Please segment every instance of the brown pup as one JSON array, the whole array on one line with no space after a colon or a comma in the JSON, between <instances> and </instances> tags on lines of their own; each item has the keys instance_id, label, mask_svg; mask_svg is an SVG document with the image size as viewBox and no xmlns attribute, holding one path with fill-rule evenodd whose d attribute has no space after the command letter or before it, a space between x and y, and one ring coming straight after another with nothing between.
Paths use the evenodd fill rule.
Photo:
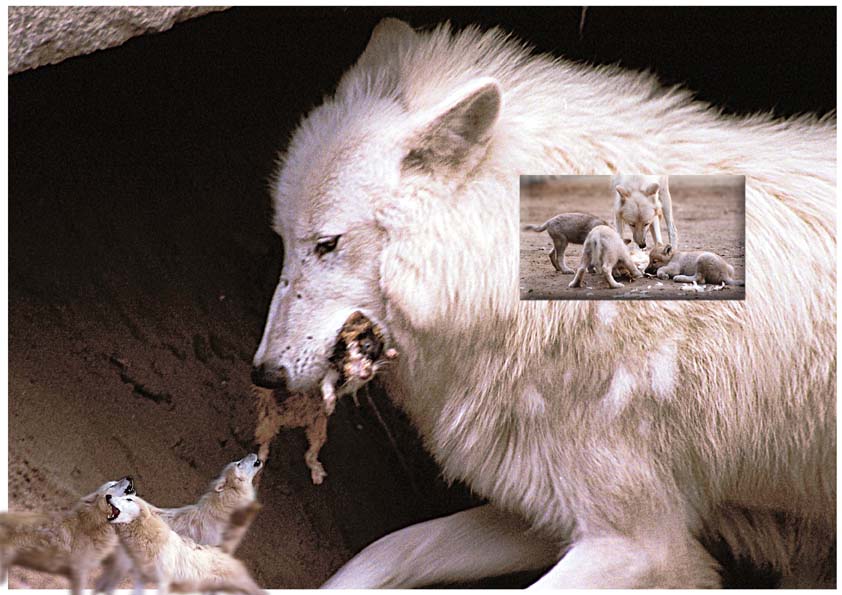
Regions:
<instances>
[{"instance_id":1,"label":"brown pup","mask_svg":"<svg viewBox=\"0 0 842 595\"><path fill-rule=\"evenodd\" d=\"M546 230L553 242L554 246L548 257L556 270L565 274L571 274L575 272L564 263L564 254L568 243L583 244L591 230L598 225L608 225L605 221L590 214L574 212L559 214L550 219L540 226L526 225L524 230L540 232Z\"/></svg>"},{"instance_id":2,"label":"brown pup","mask_svg":"<svg viewBox=\"0 0 842 595\"><path fill-rule=\"evenodd\" d=\"M273 390L253 387L253 391L258 400L258 423L255 433L255 440L260 446L258 455L264 461L268 458L270 443L282 428L304 428L309 446L305 454L305 462L311 472L312 483L319 485L327 474L317 457L327 438L327 422L334 409L337 397L355 392L372 379L384 364L397 358L398 352L391 348L385 348L385 339L379 327L360 312L354 312L347 320L340 331L331 361L332 365L322 383L322 398L307 394L293 394L279 404Z\"/></svg>"},{"instance_id":3,"label":"brown pup","mask_svg":"<svg viewBox=\"0 0 842 595\"><path fill-rule=\"evenodd\" d=\"M148 503L135 496L108 496L111 512L108 517L141 578L156 583L159 595L166 595L170 592L222 591L244 593L251 595L266 595L254 581L245 566L238 560L216 547L196 544L192 539L182 537L170 528Z\"/></svg>"},{"instance_id":4,"label":"brown pup","mask_svg":"<svg viewBox=\"0 0 842 595\"><path fill-rule=\"evenodd\" d=\"M134 494L132 478L127 477L120 480L106 483L94 492L84 497L67 513L50 514L32 513L0 513L0 581L5 580L10 565L18 565L34 570L64 576L70 579L73 595L81 594L90 576L99 566L102 560L114 551L118 544L117 536L107 520L111 509L106 499L112 496Z\"/></svg>"},{"instance_id":5,"label":"brown pup","mask_svg":"<svg viewBox=\"0 0 842 595\"><path fill-rule=\"evenodd\" d=\"M685 283L694 282L698 284L722 284L742 286L746 283L742 280L734 279L734 268L721 257L714 253L705 251L681 252L673 249L670 244L657 244L649 254L649 263L645 272L652 274L657 274L657 278L664 279L671 278L675 281Z\"/></svg>"}]
</instances>

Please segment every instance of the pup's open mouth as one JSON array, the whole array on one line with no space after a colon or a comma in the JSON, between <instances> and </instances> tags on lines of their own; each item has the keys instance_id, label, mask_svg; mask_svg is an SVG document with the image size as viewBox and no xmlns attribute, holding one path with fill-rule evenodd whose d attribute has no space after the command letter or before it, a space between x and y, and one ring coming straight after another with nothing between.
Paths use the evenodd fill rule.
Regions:
<instances>
[{"instance_id":1,"label":"pup's open mouth","mask_svg":"<svg viewBox=\"0 0 842 595\"><path fill-rule=\"evenodd\" d=\"M111 508L110 512L107 517L107 521L111 522L117 519L120 514L121 511L111 503L109 501L110 510Z\"/></svg>"}]
</instances>

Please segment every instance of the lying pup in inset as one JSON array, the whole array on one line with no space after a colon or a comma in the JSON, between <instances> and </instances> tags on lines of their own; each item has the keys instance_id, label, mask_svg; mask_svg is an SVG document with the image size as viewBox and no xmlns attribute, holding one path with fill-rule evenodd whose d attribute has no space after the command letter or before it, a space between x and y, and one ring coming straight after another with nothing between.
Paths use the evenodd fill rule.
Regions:
<instances>
[{"instance_id":1,"label":"lying pup in inset","mask_svg":"<svg viewBox=\"0 0 842 595\"><path fill-rule=\"evenodd\" d=\"M135 494L132 478L127 477L117 481L108 482L92 493L82 498L70 512L53 514L8 512L0 514L0 582L5 581L8 569L13 564L34 570L64 576L70 579L72 594L77 595L81 594L93 572L98 569L101 561L114 551L118 544L117 536L107 521L111 510L106 498Z\"/></svg>"},{"instance_id":2,"label":"lying pup in inset","mask_svg":"<svg viewBox=\"0 0 842 595\"><path fill-rule=\"evenodd\" d=\"M258 424L255 431L255 440L260 445L259 456L265 461L268 457L270 444L281 428L304 428L309 446L305 454L305 462L311 473L312 482L317 485L322 483L326 473L317 456L327 439L327 420L334 410L337 398L355 392L372 379L385 364L397 358L398 354L394 348L385 348L385 339L379 327L361 313L355 311L347 320L340 331L331 361L332 365L322 382L321 398L308 394L294 394L279 403L272 389L252 388L258 400Z\"/></svg>"},{"instance_id":3,"label":"lying pup in inset","mask_svg":"<svg viewBox=\"0 0 842 595\"><path fill-rule=\"evenodd\" d=\"M611 288L619 288L625 286L615 280L612 274L616 271L628 275L631 280L641 277L642 273L631 259L627 248L617 232L607 225L600 225L591 230L586 239L580 263L572 282L567 286L572 288L579 287L585 271L592 267L596 274L603 274Z\"/></svg>"},{"instance_id":4,"label":"lying pup in inset","mask_svg":"<svg viewBox=\"0 0 842 595\"><path fill-rule=\"evenodd\" d=\"M157 512L146 502L136 496L107 496L111 511L108 520L114 526L121 543L126 550L142 580L156 583L159 595L166 595L170 592L224 591L245 593L249 595L265 595L264 591L254 582L244 565L238 560L216 547L196 544L192 539L182 537L170 528Z\"/></svg>"},{"instance_id":5,"label":"lying pup in inset","mask_svg":"<svg viewBox=\"0 0 842 595\"><path fill-rule=\"evenodd\" d=\"M156 513L177 533L200 544L218 546L228 553L233 553L240 542L229 538L225 542L225 536L241 511L255 502L256 496L253 480L262 467L262 462L256 454L250 454L242 459L228 464L211 484L207 492L201 496L197 503L177 508L155 509ZM103 564L104 570L96 584L95 592L112 593L119 584L134 569L131 560L124 548L118 547ZM143 581L134 573L136 593L143 591ZM241 540L246 531L242 529L238 533Z\"/></svg>"},{"instance_id":6,"label":"lying pup in inset","mask_svg":"<svg viewBox=\"0 0 842 595\"><path fill-rule=\"evenodd\" d=\"M646 269L647 273L656 274L658 278L663 279L672 278L675 282L687 283L694 282L698 284L722 284L744 286L744 280L734 280L734 268L721 257L714 253L706 251L683 252L674 250L670 244L658 244L651 251L649 255L649 263Z\"/></svg>"},{"instance_id":7,"label":"lying pup in inset","mask_svg":"<svg viewBox=\"0 0 842 595\"><path fill-rule=\"evenodd\" d=\"M575 272L564 263L564 254L568 243L577 244L583 244L591 230L598 225L608 225L605 221L590 214L574 212L560 214L555 216L539 226L525 225L524 230L540 232L546 230L553 242L554 248L549 254L550 261L556 270L565 274L571 274Z\"/></svg>"}]
</instances>

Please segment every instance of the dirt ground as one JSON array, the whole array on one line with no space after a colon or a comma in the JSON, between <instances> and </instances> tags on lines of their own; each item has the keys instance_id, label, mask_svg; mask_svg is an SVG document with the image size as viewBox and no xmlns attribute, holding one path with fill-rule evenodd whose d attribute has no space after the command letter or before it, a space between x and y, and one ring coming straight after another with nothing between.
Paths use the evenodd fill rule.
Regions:
<instances>
[{"instance_id":1,"label":"dirt ground","mask_svg":"<svg viewBox=\"0 0 842 595\"><path fill-rule=\"evenodd\" d=\"M613 197L609 189L611 179L607 176L560 176L521 186L520 219L520 299L744 299L745 287L725 287L718 291L708 284L705 292L689 291L689 285L645 276L633 282L620 278L623 288L611 289L605 279L597 275L585 274L582 288L567 288L574 275L557 272L548 258L553 244L546 232L523 231L524 224L540 224L557 214L565 212L585 212L601 217L613 227ZM743 178L734 176L671 176L669 184L673 203L673 213L681 250L705 250L714 252L733 265L737 279L745 279L745 208ZM575 269L581 256L582 245L569 244L564 258L568 266ZM663 237L667 238L666 226L662 224ZM624 237L631 237L631 231L626 228ZM647 233L647 245L651 244L652 238Z\"/></svg>"}]
</instances>

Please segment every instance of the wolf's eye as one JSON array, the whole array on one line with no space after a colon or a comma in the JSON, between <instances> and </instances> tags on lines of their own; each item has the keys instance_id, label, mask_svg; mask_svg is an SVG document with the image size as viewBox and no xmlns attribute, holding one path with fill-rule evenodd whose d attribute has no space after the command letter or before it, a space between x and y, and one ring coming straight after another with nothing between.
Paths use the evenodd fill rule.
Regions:
<instances>
[{"instance_id":1,"label":"wolf's eye","mask_svg":"<svg viewBox=\"0 0 842 595\"><path fill-rule=\"evenodd\" d=\"M333 251L336 249L340 235L330 237L321 239L317 243L315 248L315 252L318 257L321 257L328 253Z\"/></svg>"}]
</instances>

